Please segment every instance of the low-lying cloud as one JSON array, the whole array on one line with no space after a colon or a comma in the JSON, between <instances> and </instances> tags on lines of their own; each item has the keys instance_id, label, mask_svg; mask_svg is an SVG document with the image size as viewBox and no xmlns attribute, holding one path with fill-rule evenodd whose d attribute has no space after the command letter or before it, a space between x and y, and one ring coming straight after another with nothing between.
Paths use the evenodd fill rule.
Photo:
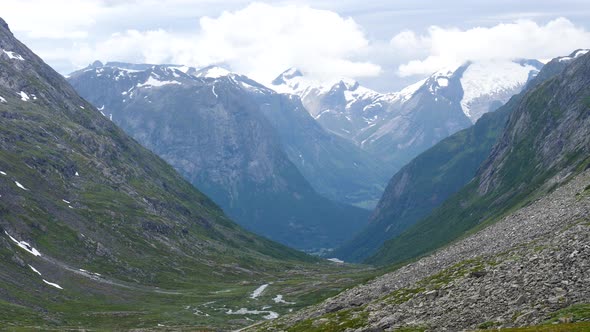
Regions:
<instances>
[{"instance_id":1,"label":"low-lying cloud","mask_svg":"<svg viewBox=\"0 0 590 332\"><path fill-rule=\"evenodd\" d=\"M392 38L391 45L399 52L416 58L399 66L398 74L402 77L416 75L426 75L448 66L454 66L465 61L513 59L524 58L547 59L562 55L566 55L578 48L590 47L590 32L576 26L566 18L557 18L542 26L531 20L519 20L513 23L498 24L492 27L477 27L465 30L432 26L428 30L426 34L421 35L409 30L401 32Z\"/></svg>"}]
</instances>

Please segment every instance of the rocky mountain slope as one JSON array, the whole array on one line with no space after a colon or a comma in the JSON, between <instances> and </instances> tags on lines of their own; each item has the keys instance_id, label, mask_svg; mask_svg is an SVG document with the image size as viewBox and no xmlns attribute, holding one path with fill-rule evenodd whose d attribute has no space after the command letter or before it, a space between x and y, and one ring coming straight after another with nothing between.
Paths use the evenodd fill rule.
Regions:
<instances>
[{"instance_id":1,"label":"rocky mountain slope","mask_svg":"<svg viewBox=\"0 0 590 332\"><path fill-rule=\"evenodd\" d=\"M588 162L590 119L586 100L590 94L586 84L590 77L587 65L590 61L590 56L582 55L569 63L562 73L530 90L521 99L510 116L505 129L489 155L480 167L474 179L440 206L433 213L399 236L389 241L369 261L376 263L385 263L403 260L426 252L446 243L479 225L492 221L511 209L524 205L536 196L544 194L562 183L585 167Z\"/></svg>"},{"instance_id":2,"label":"rocky mountain slope","mask_svg":"<svg viewBox=\"0 0 590 332\"><path fill-rule=\"evenodd\" d=\"M0 313L0 326L4 329L78 330L82 329L105 330L153 329L163 325L189 329L236 328L267 317L274 317L319 299L354 282L354 277L339 278L343 270L246 231L226 217L217 205L197 190L160 158L140 145L76 93L66 81L14 37L4 21L0 19Z\"/></svg>"},{"instance_id":3,"label":"rocky mountain slope","mask_svg":"<svg viewBox=\"0 0 590 332\"><path fill-rule=\"evenodd\" d=\"M587 244L590 239L590 171L587 170L546 196L510 214L495 224L428 256L329 299L321 304L265 324L254 326L249 330L264 331L392 331L401 330L432 331L447 330L454 331L548 324L557 331L583 331L590 327L590 282L587 271L590 266L590 251Z\"/></svg>"},{"instance_id":4,"label":"rocky mountain slope","mask_svg":"<svg viewBox=\"0 0 590 332\"><path fill-rule=\"evenodd\" d=\"M543 65L539 62L532 59L512 62L491 62L467 63L457 67L440 70L426 79L395 93L381 94L361 86L355 81L346 79L330 83L318 83L307 78L297 69L289 69L274 80L271 87L280 92L299 95L308 111L324 128L353 142L365 150L385 159L392 172L397 170L418 154L427 149L442 139L474 123L485 113L496 109L521 90L529 78L533 77Z\"/></svg>"},{"instance_id":5,"label":"rocky mountain slope","mask_svg":"<svg viewBox=\"0 0 590 332\"><path fill-rule=\"evenodd\" d=\"M465 185L473 178L482 162L486 159L504 128L508 118L518 104L524 93L563 71L568 62L561 57L551 61L544 66L537 76L529 81L523 91L497 110L483 115L473 126L458 132L443 140L416 157L393 176L371 218L368 226L352 240L337 250L333 255L349 261L361 261L372 255L385 241L398 235L427 215Z\"/></svg>"},{"instance_id":6,"label":"rocky mountain slope","mask_svg":"<svg viewBox=\"0 0 590 332\"><path fill-rule=\"evenodd\" d=\"M561 323L557 331L583 331L590 328L590 281L586 273L590 263L588 242L590 231L590 158L589 144L590 117L589 106L590 55L565 57L567 64L561 72L555 67L557 75L543 82L533 82L530 90L518 98L504 130L472 181L438 208L428 217L398 237L388 241L370 261L377 263L399 262L392 272L344 292L317 305L270 323L254 326L250 330L323 331L468 330Z\"/></svg>"},{"instance_id":7,"label":"rocky mountain slope","mask_svg":"<svg viewBox=\"0 0 590 332\"><path fill-rule=\"evenodd\" d=\"M334 174L324 176L325 183L335 180L335 176L354 179L352 183L344 180L339 190L375 191L371 195L377 195L379 190L370 176L360 176L368 183L360 185L353 175L362 168L365 175L374 163L365 161L335 138L328 137L307 114L296 97L278 94L247 78L212 67L198 71L187 67L167 66L131 66L118 63L104 65L98 64L72 74L69 80L78 91L129 134L170 163L188 180L218 203L233 219L250 230L290 246L308 250L332 247L350 238L366 221L368 211L326 199L317 193L290 159L289 154L300 161L301 169L307 169L318 177L332 169Z\"/></svg>"}]
</instances>

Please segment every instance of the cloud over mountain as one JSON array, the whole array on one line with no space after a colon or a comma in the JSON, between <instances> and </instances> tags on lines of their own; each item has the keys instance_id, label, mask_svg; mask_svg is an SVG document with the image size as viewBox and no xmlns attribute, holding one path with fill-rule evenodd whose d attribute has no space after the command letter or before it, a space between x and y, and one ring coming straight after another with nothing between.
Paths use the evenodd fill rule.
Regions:
<instances>
[{"instance_id":1,"label":"cloud over mountain","mask_svg":"<svg viewBox=\"0 0 590 332\"><path fill-rule=\"evenodd\" d=\"M569 53L573 50L590 46L590 33L584 29L576 26L566 18L557 18L543 25L530 20L518 20L512 23L503 23L490 27L476 27L468 29L446 28L431 25L426 34L421 35L411 30L402 31L391 39L391 45L398 51L416 58L399 66L399 76L405 76L429 74L447 66L452 66L470 60L489 60L525 58L535 58L546 59Z\"/></svg>"}]
</instances>

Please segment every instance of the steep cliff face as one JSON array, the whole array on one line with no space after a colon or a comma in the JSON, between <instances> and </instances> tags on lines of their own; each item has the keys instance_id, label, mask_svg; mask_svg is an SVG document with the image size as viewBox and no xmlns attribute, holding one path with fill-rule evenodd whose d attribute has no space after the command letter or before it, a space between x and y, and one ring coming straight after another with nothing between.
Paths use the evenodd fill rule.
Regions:
<instances>
[{"instance_id":1,"label":"steep cliff face","mask_svg":"<svg viewBox=\"0 0 590 332\"><path fill-rule=\"evenodd\" d=\"M123 64L96 65L73 74L69 79L78 91L129 134L170 163L188 180L218 203L233 219L250 230L296 248L306 249L331 248L350 238L366 221L368 212L362 209L334 202L319 195L289 158L289 154L298 154L303 166L309 163L313 171L323 174L328 164L319 165L318 160L329 160L337 144L330 144L329 139L313 121L300 116L304 111L296 97L277 94L246 77L230 73L218 76L183 67L167 66L148 66L142 70ZM321 150L327 155L313 156L315 150ZM307 135L305 140L296 140Z\"/></svg>"},{"instance_id":2,"label":"steep cliff face","mask_svg":"<svg viewBox=\"0 0 590 332\"><path fill-rule=\"evenodd\" d=\"M587 167L589 160L589 147L590 115L588 102L590 74L588 67L590 55L581 55L572 59L560 74L542 83L534 83L533 88L522 96L515 107L501 136L479 169L475 178L427 217L398 237L386 243L378 253L367 261L383 263L403 260L429 251L467 232L478 225L492 222L504 213L528 202L565 182L571 177Z\"/></svg>"},{"instance_id":3,"label":"steep cliff face","mask_svg":"<svg viewBox=\"0 0 590 332\"><path fill-rule=\"evenodd\" d=\"M590 90L588 86L590 79L590 56L586 55L580 56L581 50L571 55L579 58L566 67L559 80L552 80L542 84L520 104L511 117L502 136L481 168L479 181L478 192L483 195L495 192L515 191L515 195L525 194L539 186L559 184L579 167L587 164L590 150L590 138L588 134L590 130ZM530 187L520 191L520 187ZM564 62L563 58L556 61Z\"/></svg>"}]
</instances>

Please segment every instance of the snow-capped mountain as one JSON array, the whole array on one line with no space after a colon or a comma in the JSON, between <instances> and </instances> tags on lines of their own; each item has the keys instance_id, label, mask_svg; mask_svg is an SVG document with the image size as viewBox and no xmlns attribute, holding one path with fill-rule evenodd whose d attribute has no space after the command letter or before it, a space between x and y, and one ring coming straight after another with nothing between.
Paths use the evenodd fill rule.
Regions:
<instances>
[{"instance_id":1,"label":"snow-capped mountain","mask_svg":"<svg viewBox=\"0 0 590 332\"><path fill-rule=\"evenodd\" d=\"M69 82L88 100L130 135L171 164L190 182L209 196L236 221L251 230L288 245L304 249L330 248L350 237L367 220L368 211L325 198L324 191L341 198L362 201L378 198L387 179L386 173L377 181L374 175L379 166L367 153L345 140L325 132L304 109L298 97L277 93L244 76L216 67L197 69L175 65L137 66L109 63L102 66L96 65L74 73L69 78Z\"/></svg>"},{"instance_id":2,"label":"snow-capped mountain","mask_svg":"<svg viewBox=\"0 0 590 332\"><path fill-rule=\"evenodd\" d=\"M519 61L503 61L469 62L458 68L441 70L430 77L436 81L436 86L442 88L448 86L448 79L458 79L463 92L460 103L463 113L474 123L485 113L494 109L508 101L510 97L518 93L524 86L529 79L537 74L542 66L541 62L534 60L523 60ZM436 93L431 80L430 81L431 93Z\"/></svg>"},{"instance_id":3,"label":"snow-capped mountain","mask_svg":"<svg viewBox=\"0 0 590 332\"><path fill-rule=\"evenodd\" d=\"M590 50L588 49L578 49L571 54L567 56L558 57L557 60L560 62L570 62L575 59L589 52Z\"/></svg>"},{"instance_id":4,"label":"snow-capped mountain","mask_svg":"<svg viewBox=\"0 0 590 332\"><path fill-rule=\"evenodd\" d=\"M325 129L353 142L365 150L377 153L392 164L395 170L413 157L449 135L472 124L485 113L495 109L521 90L531 76L536 75L543 64L535 60L520 60L522 61L486 62L469 62L460 66L441 70L424 79L397 92L383 94L364 87L354 80L346 79L323 83L309 79L299 70L291 68L280 75L272 82L271 87L278 92L295 94L301 97L303 104L309 112Z\"/></svg>"},{"instance_id":5,"label":"snow-capped mountain","mask_svg":"<svg viewBox=\"0 0 590 332\"><path fill-rule=\"evenodd\" d=\"M222 67L211 65L213 66L208 66L200 69L193 72L191 70L191 74L195 77L204 78L215 78L215 79L233 74L232 72Z\"/></svg>"}]
</instances>

